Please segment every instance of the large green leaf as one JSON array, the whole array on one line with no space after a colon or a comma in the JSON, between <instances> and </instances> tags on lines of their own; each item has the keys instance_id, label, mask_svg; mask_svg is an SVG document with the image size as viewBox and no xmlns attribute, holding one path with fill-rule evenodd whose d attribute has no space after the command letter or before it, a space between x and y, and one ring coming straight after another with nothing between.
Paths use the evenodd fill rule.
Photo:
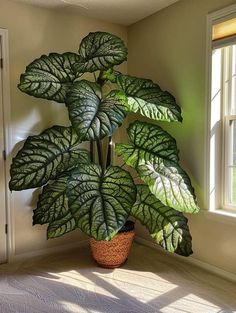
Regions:
<instances>
[{"instance_id":1,"label":"large green leaf","mask_svg":"<svg viewBox=\"0 0 236 313\"><path fill-rule=\"evenodd\" d=\"M181 109L177 104L174 97L170 93L166 91L162 91L158 84L154 84L151 80L134 77L127 75L120 74L119 72L112 72L112 70L107 70L109 71L104 72L102 76L104 80L110 80L115 83L119 85L121 89L125 92L128 100L125 104L126 110L130 112L137 112L144 116L154 120L169 121L182 121L181 113Z\"/></svg>"},{"instance_id":2,"label":"large green leaf","mask_svg":"<svg viewBox=\"0 0 236 313\"><path fill-rule=\"evenodd\" d=\"M178 165L178 152L175 141L168 133L164 131L158 126L152 124L136 121L128 127L128 134L132 144L125 145L121 144L116 144L116 153L124 159L127 164L135 168L144 182L148 185L151 191L162 203L179 211L188 213L197 212L199 209L196 202L196 198L194 192L191 182L186 172Z\"/></svg>"},{"instance_id":3,"label":"large green leaf","mask_svg":"<svg viewBox=\"0 0 236 313\"><path fill-rule=\"evenodd\" d=\"M143 225L147 227L151 235L157 243L165 249L170 252L174 252L181 255L188 256L192 253L191 244L191 237L187 223L187 218L181 213L169 207L165 206L152 194L147 186L143 185L137 185L137 196L136 201L132 209L131 214L140 221Z\"/></svg>"},{"instance_id":4,"label":"large green leaf","mask_svg":"<svg viewBox=\"0 0 236 313\"><path fill-rule=\"evenodd\" d=\"M66 194L66 189L68 177L61 177L54 181L53 181L44 186L42 192L39 196L38 202L37 203L37 207L34 211L33 220L33 224L41 224L50 223L67 215L69 211L68 206L68 200Z\"/></svg>"},{"instance_id":5,"label":"large green leaf","mask_svg":"<svg viewBox=\"0 0 236 313\"><path fill-rule=\"evenodd\" d=\"M118 155L123 157L127 164L136 168L138 165L153 159L156 156L172 161L177 162L179 161L178 152L175 139L169 134L160 127L156 125L140 121L136 121L130 125L127 130L130 140L132 144L116 144L115 150Z\"/></svg>"},{"instance_id":6,"label":"large green leaf","mask_svg":"<svg viewBox=\"0 0 236 313\"><path fill-rule=\"evenodd\" d=\"M35 97L43 98L56 101L60 103L64 103L65 101L66 93L70 87L72 83L78 75L73 68L73 64L79 61L80 57L76 54L68 52L63 54L52 53L47 56L43 55L38 59L34 60L32 63L27 66L25 73L21 75L20 82L18 86L20 90L26 93Z\"/></svg>"},{"instance_id":7,"label":"large green leaf","mask_svg":"<svg viewBox=\"0 0 236 313\"><path fill-rule=\"evenodd\" d=\"M84 72L94 72L98 70L103 70L122 63L123 61L127 60L127 49L123 41L118 37L112 34L104 32L93 32L86 36L81 42L79 50L79 53L82 58L79 62L74 65L75 71Z\"/></svg>"},{"instance_id":8,"label":"large green leaf","mask_svg":"<svg viewBox=\"0 0 236 313\"><path fill-rule=\"evenodd\" d=\"M33 221L33 225L38 224L44 224L49 223L47 230L47 235L48 239L58 237L75 229L76 227L75 219L73 217L68 207L68 199L66 195L66 190L68 177L60 177L55 181L48 183L43 189L42 193L40 194L36 209L34 210Z\"/></svg>"},{"instance_id":9,"label":"large green leaf","mask_svg":"<svg viewBox=\"0 0 236 313\"><path fill-rule=\"evenodd\" d=\"M98 240L110 240L124 224L128 217L131 209L135 201L136 193L136 188L130 174L119 167L111 166L103 173L100 167L94 164L89 165L82 165L79 169L74 172L69 180L67 193L69 201L69 208L77 222L77 226L85 233Z\"/></svg>"},{"instance_id":10,"label":"large green leaf","mask_svg":"<svg viewBox=\"0 0 236 313\"><path fill-rule=\"evenodd\" d=\"M160 127L156 125L139 121L135 121L137 122L132 123L127 130L127 132L132 143L133 144L116 144L116 151L118 155L123 157L128 165L135 167L140 163L143 163L143 160L147 161L152 159L155 155L156 156L176 162L180 161L179 160L178 155L178 151L175 139Z\"/></svg>"},{"instance_id":11,"label":"large green leaf","mask_svg":"<svg viewBox=\"0 0 236 313\"><path fill-rule=\"evenodd\" d=\"M11 190L22 190L32 188L39 187L47 183L49 179L54 179L62 173L71 169L80 163L85 163L89 162L88 154L86 150L79 149L80 140L71 127L54 126L46 130L40 135L28 137L22 149L21 149L13 160L10 171L11 179L9 186Z\"/></svg>"},{"instance_id":12,"label":"large green leaf","mask_svg":"<svg viewBox=\"0 0 236 313\"><path fill-rule=\"evenodd\" d=\"M139 165L137 169L139 174L141 178L149 187L152 193L164 204L168 206L172 207L176 210L187 213L195 213L199 211L196 201L196 197L190 180L187 174L178 164L156 157L151 161L147 162L142 165Z\"/></svg>"},{"instance_id":13,"label":"large green leaf","mask_svg":"<svg viewBox=\"0 0 236 313\"><path fill-rule=\"evenodd\" d=\"M124 120L125 114L123 106L123 103L126 99L124 95L121 91L112 91L102 100L102 95L101 88L98 84L84 80L75 83L68 94L67 104L69 112L69 117L74 128L77 132L80 138L84 140L90 140L101 139L112 134L116 128L120 126Z\"/></svg>"},{"instance_id":14,"label":"large green leaf","mask_svg":"<svg viewBox=\"0 0 236 313\"><path fill-rule=\"evenodd\" d=\"M59 237L63 235L76 229L76 222L70 212L68 212L68 214L60 219L58 219L50 223L47 229L47 238L49 239Z\"/></svg>"}]
</instances>

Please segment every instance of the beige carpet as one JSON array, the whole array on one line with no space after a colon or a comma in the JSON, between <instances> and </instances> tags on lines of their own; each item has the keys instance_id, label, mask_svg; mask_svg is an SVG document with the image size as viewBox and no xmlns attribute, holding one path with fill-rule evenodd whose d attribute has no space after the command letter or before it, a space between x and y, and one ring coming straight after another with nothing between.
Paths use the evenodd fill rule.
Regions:
<instances>
[{"instance_id":1,"label":"beige carpet","mask_svg":"<svg viewBox=\"0 0 236 313\"><path fill-rule=\"evenodd\" d=\"M83 313L87 312L118 313L152 313L163 312L170 313L174 312L183 313L187 312L198 313L217 313L236 312L236 284L215 276L198 268L175 259L150 248L135 244L128 261L122 269L108 270L96 267L91 258L87 247L53 256L39 258L26 262L13 265L4 265L0 267L0 313Z\"/></svg>"}]
</instances>

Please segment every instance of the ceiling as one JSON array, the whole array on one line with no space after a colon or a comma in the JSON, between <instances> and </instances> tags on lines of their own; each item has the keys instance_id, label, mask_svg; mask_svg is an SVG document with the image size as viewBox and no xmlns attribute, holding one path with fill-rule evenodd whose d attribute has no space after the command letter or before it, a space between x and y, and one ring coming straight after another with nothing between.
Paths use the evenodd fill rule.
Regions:
<instances>
[{"instance_id":1,"label":"ceiling","mask_svg":"<svg viewBox=\"0 0 236 313\"><path fill-rule=\"evenodd\" d=\"M27 3L32 5L50 8L59 9L66 9L76 11L85 16L95 18L102 20L120 24L125 25L129 25L134 23L164 8L180 0L15 0L16 2L20 2Z\"/></svg>"}]
</instances>

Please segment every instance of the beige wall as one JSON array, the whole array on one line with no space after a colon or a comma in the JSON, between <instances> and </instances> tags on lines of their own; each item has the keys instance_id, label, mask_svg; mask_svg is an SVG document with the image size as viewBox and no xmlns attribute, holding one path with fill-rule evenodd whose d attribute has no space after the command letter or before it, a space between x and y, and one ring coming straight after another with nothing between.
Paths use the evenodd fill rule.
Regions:
<instances>
[{"instance_id":1,"label":"beige wall","mask_svg":"<svg viewBox=\"0 0 236 313\"><path fill-rule=\"evenodd\" d=\"M206 17L208 13L222 8L236 2L231 0L181 0L175 4L131 26L128 32L129 54L128 73L134 75L150 78L159 83L161 87L174 94L183 111L183 124L168 124L162 123L163 127L171 132L177 140L182 164L191 176L198 198L201 209L208 209L204 200L205 186L205 169L207 125L206 121L207 115L206 92L205 88L206 84ZM200 260L219 267L227 271L236 273L236 247L235 243L236 233L236 219L231 222L206 214L201 213L196 216L189 216L193 241L194 257ZM141 227L138 234L145 236Z\"/></svg>"},{"instance_id":2,"label":"beige wall","mask_svg":"<svg viewBox=\"0 0 236 313\"><path fill-rule=\"evenodd\" d=\"M22 140L32 133L39 133L45 128L55 124L63 124L67 123L67 117L64 105L41 100L28 96L20 92L16 87L21 73L25 71L25 66L37 57L43 54L47 54L53 52L77 51L81 39L91 31L107 31L116 34L126 41L127 37L127 32L125 27L82 17L74 13L62 12L44 9L17 3L7 0L0 0L0 28L5 28L9 30L10 60L11 115L12 143L13 148L18 140ZM13 192L11 196L12 198L13 226L15 234L13 240L15 243L15 255L21 254L65 244L79 241L82 236L78 230L74 232L58 239L46 241L46 227L35 226L31 227L32 219L32 211L35 206L36 196L35 192L32 201L32 190L20 192ZM122 70L126 71L127 66L124 64ZM14 147L14 153L18 150Z\"/></svg>"}]
</instances>

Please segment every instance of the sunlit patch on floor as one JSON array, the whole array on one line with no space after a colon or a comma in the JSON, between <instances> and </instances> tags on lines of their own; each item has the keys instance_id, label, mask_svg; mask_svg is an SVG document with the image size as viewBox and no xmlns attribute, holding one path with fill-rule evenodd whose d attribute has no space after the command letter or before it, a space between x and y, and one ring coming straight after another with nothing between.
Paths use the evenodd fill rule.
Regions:
<instances>
[{"instance_id":1,"label":"sunlit patch on floor","mask_svg":"<svg viewBox=\"0 0 236 313\"><path fill-rule=\"evenodd\" d=\"M0 266L0 312L9 313L86 313L159 313L228 313L236 312L236 284L213 275L193 266L149 248L135 244L128 261L123 268L112 270L103 269L96 266L90 256L88 247L84 247L70 253L54 256L44 257L17 264Z\"/></svg>"}]
</instances>

